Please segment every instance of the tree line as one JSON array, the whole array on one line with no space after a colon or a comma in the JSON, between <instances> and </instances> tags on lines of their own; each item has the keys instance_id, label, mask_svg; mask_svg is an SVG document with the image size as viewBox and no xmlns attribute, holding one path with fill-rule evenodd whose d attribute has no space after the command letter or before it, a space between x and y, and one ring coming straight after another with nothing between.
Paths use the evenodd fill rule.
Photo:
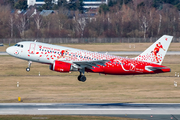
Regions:
<instances>
[{"instance_id":1,"label":"tree line","mask_svg":"<svg viewBox=\"0 0 180 120\"><path fill-rule=\"evenodd\" d=\"M107 38L130 37L137 37L142 38L153 37L157 37L161 36L165 34L172 35L176 37L180 37L180 27L179 0L109 0L109 5L103 4L93 13L96 15L92 17L92 12L88 12L89 11L83 9L81 4L81 0L78 0L67 6L68 3L64 4L63 0L59 0L57 6L51 3L53 8L55 11L54 13L47 16L43 16L39 14L42 9L41 8L37 9L36 7L26 8L26 13L18 13L17 10L18 10L17 6L22 4L26 0L0 0L0 38L64 38ZM46 4L42 7L49 9ZM28 10L32 14L28 14ZM92 11L92 9L88 10Z\"/></svg>"}]
</instances>

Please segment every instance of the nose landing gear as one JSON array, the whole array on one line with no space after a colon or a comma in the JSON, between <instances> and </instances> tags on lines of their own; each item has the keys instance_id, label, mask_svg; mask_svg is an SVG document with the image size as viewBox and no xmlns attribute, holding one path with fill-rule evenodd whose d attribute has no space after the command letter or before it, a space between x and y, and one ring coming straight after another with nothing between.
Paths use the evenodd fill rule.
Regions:
<instances>
[{"instance_id":1,"label":"nose landing gear","mask_svg":"<svg viewBox=\"0 0 180 120\"><path fill-rule=\"evenodd\" d=\"M32 61L29 61L28 66L26 69L27 72L31 71L30 70L30 68Z\"/></svg>"}]
</instances>

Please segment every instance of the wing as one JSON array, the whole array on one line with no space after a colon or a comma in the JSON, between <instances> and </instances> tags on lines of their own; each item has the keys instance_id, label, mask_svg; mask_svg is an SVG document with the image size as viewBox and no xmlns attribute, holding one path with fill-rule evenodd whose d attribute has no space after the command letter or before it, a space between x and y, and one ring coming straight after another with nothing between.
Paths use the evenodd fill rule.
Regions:
<instances>
[{"instance_id":1,"label":"wing","mask_svg":"<svg viewBox=\"0 0 180 120\"><path fill-rule=\"evenodd\" d=\"M75 64L79 67L82 68L94 69L93 66L95 67L99 67L96 65L100 65L105 66L105 63L109 61L110 60L98 60L94 61L82 61L72 62Z\"/></svg>"}]
</instances>

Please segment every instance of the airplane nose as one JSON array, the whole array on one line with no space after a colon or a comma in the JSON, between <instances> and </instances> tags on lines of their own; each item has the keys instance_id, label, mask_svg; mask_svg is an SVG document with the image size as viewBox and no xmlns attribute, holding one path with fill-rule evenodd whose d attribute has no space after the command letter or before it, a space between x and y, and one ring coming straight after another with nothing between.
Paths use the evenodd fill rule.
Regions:
<instances>
[{"instance_id":1,"label":"airplane nose","mask_svg":"<svg viewBox=\"0 0 180 120\"><path fill-rule=\"evenodd\" d=\"M6 52L10 55L12 55L12 48L10 47L9 46L6 50Z\"/></svg>"}]
</instances>

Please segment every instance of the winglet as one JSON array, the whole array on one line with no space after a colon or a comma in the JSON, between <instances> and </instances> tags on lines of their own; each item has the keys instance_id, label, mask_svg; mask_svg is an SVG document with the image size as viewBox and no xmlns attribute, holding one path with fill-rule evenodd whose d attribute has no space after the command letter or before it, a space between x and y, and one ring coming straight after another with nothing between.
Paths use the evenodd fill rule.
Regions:
<instances>
[{"instance_id":1,"label":"winglet","mask_svg":"<svg viewBox=\"0 0 180 120\"><path fill-rule=\"evenodd\" d=\"M137 57L135 59L137 60L149 62L154 63L161 65L166 54L170 44L173 38L173 36L165 35L164 35L154 43L141 54Z\"/></svg>"}]
</instances>

